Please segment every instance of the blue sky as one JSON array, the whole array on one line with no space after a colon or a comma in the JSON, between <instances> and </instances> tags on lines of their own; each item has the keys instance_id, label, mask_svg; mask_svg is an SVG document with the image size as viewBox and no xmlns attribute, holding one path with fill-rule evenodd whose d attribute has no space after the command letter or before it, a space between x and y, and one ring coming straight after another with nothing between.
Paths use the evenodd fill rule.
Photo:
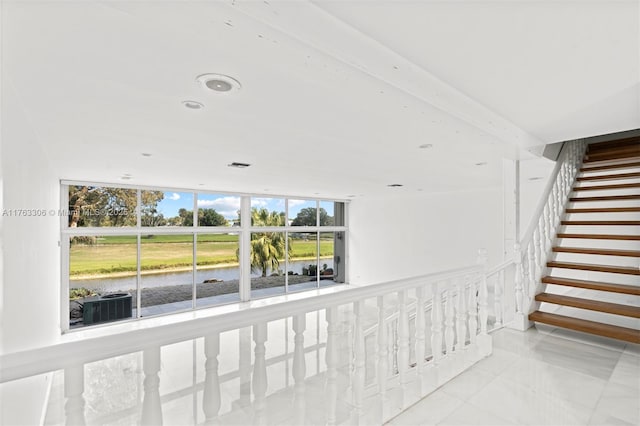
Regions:
<instances>
[{"instance_id":1,"label":"blue sky","mask_svg":"<svg viewBox=\"0 0 640 426\"><path fill-rule=\"evenodd\" d=\"M240 208L240 196L221 194L198 194L198 208L212 208L229 220L237 219L237 212ZM167 191L162 201L157 204L158 212L163 214L165 218L176 217L180 208L184 208L188 210L193 210L193 206L194 194L187 192L179 192ZM285 210L285 200L280 198L252 197L252 207L266 208L270 211L275 211L280 212ZM289 199L289 218L294 219L301 209L308 207L315 207L315 200L307 200ZM320 206L326 210L329 215L333 215L333 202L320 201Z\"/></svg>"}]
</instances>

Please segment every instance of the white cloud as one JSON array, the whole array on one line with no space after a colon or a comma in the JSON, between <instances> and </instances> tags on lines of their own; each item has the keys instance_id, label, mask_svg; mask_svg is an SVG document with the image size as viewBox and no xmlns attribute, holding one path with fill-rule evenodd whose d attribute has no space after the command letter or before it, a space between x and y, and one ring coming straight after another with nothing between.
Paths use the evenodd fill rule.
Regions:
<instances>
[{"instance_id":1,"label":"white cloud","mask_svg":"<svg viewBox=\"0 0 640 426\"><path fill-rule=\"evenodd\" d=\"M289 199L289 207L292 208L307 203L307 201L305 200L297 200Z\"/></svg>"},{"instance_id":2,"label":"white cloud","mask_svg":"<svg viewBox=\"0 0 640 426\"><path fill-rule=\"evenodd\" d=\"M176 201L180 199L181 198L179 194L174 192L168 197L166 197L170 200Z\"/></svg>"},{"instance_id":3,"label":"white cloud","mask_svg":"<svg viewBox=\"0 0 640 426\"><path fill-rule=\"evenodd\" d=\"M266 198L252 198L251 201L251 206L254 207L266 207L269 203L270 199Z\"/></svg>"},{"instance_id":4,"label":"white cloud","mask_svg":"<svg viewBox=\"0 0 640 426\"><path fill-rule=\"evenodd\" d=\"M238 216L237 212L240 208L240 197L234 197L230 196L228 197L222 197L214 199L199 199L197 203L199 208L212 208L222 215L227 219L236 219Z\"/></svg>"}]
</instances>

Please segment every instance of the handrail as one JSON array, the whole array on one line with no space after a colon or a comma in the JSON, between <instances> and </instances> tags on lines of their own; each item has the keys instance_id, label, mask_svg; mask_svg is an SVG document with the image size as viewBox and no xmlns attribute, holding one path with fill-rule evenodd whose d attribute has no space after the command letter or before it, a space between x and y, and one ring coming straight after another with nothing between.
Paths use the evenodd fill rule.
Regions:
<instances>
[{"instance_id":1,"label":"handrail","mask_svg":"<svg viewBox=\"0 0 640 426\"><path fill-rule=\"evenodd\" d=\"M526 246L532 238L536 228L537 228L539 219L543 215L544 209L551 195L552 190L556 183L558 176L566 158L569 147L569 143L563 143L563 144L553 169L538 203L525 234L520 240L521 247L526 247Z\"/></svg>"},{"instance_id":2,"label":"handrail","mask_svg":"<svg viewBox=\"0 0 640 426\"><path fill-rule=\"evenodd\" d=\"M161 346L197 338L211 334L258 324L285 317L381 296L390 293L425 286L430 286L462 276L472 276L474 281L482 281L484 268L483 264L433 273L411 278L362 286L350 285L340 285L301 293L289 294L272 298L268 302L264 299L174 315L170 320L155 321L161 323L154 325L153 319L128 323L123 327L113 326L113 334L84 333L90 337L80 340L61 342L48 346L7 354L0 356L0 383L54 371L73 366L143 350L152 347Z\"/></svg>"},{"instance_id":3,"label":"handrail","mask_svg":"<svg viewBox=\"0 0 640 426\"><path fill-rule=\"evenodd\" d=\"M515 260L513 259L508 259L497 265L492 268L485 273L486 276L489 277L494 275L514 264L515 264Z\"/></svg>"},{"instance_id":4,"label":"handrail","mask_svg":"<svg viewBox=\"0 0 640 426\"><path fill-rule=\"evenodd\" d=\"M571 193L573 185L585 152L586 146L584 140L575 140L564 144L553 171L542 195L527 231L523 238L515 246L515 261L516 267L515 282L516 316L518 320L516 327L523 330L529 327L528 315L543 273L562 216Z\"/></svg>"}]
</instances>

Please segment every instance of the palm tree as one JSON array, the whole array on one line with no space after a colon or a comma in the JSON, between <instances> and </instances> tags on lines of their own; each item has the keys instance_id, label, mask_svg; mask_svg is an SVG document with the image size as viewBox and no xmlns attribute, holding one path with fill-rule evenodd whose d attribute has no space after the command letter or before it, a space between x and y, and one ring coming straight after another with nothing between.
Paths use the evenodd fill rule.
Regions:
<instances>
[{"instance_id":1,"label":"palm tree","mask_svg":"<svg viewBox=\"0 0 640 426\"><path fill-rule=\"evenodd\" d=\"M252 233L251 238L251 267L253 271L258 270L262 271L261 277L266 277L269 267L273 271L278 271L279 263L279 259L284 258L287 244L285 238L285 232L270 232ZM267 227L284 225L284 215L274 212L270 212L264 208L258 209L253 207L252 212L252 226L263 226ZM288 249L291 254L291 241L289 240Z\"/></svg>"}]
</instances>

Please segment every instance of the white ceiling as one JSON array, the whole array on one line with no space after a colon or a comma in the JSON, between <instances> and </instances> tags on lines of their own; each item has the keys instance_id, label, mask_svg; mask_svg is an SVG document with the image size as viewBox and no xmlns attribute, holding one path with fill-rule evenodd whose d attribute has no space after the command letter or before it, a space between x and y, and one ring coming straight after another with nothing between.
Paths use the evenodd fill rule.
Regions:
<instances>
[{"instance_id":1,"label":"white ceiling","mask_svg":"<svg viewBox=\"0 0 640 426\"><path fill-rule=\"evenodd\" d=\"M502 158L526 157L545 143L640 128L640 9L638 1L243 1L6 1L2 1L2 83L16 93L18 101L8 107L23 108L60 178L126 183L119 178L127 172L134 176L127 183L173 187L345 198L386 194L407 194L482 189L500 184ZM242 82L242 90L223 96L205 92L195 81L196 76L209 72L227 74ZM204 103L204 110L187 110L180 102L188 99ZM232 160L253 164L242 170L226 167ZM385 187L392 182L406 185L399 190ZM418 145L433 144L431 149L418 149Z\"/></svg>"}]
</instances>

